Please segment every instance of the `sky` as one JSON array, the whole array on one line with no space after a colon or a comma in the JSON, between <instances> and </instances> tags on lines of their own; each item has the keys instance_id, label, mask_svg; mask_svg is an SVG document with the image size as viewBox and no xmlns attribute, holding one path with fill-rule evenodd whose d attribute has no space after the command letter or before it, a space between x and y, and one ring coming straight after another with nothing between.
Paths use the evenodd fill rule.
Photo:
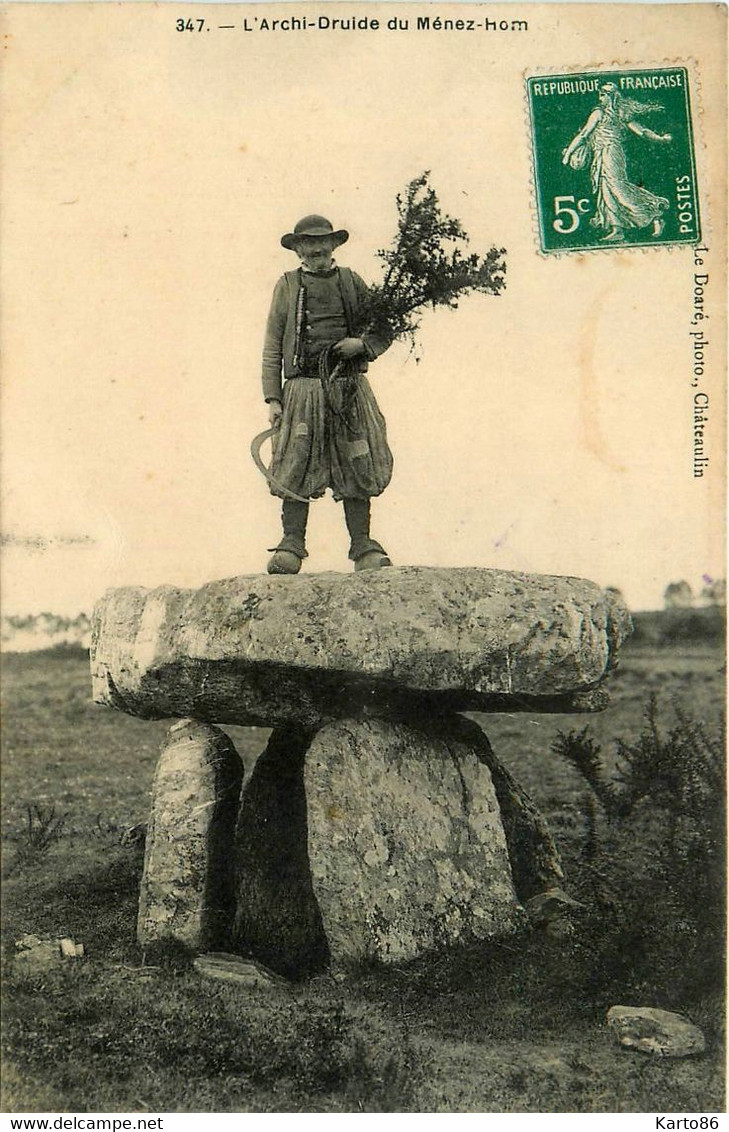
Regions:
<instances>
[{"instance_id":1,"label":"sky","mask_svg":"<svg viewBox=\"0 0 729 1132\"><path fill-rule=\"evenodd\" d=\"M395 195L426 168L445 210L461 219L477 252L496 244L507 249L507 288L501 297L471 295L456 310L424 313L417 362L397 343L370 370L395 457L394 482L373 505L373 531L398 565L471 566L580 576L620 588L634 609L660 607L666 583L685 578L699 591L704 580L724 575L724 168L725 58L715 7L652 9L554 8L527 7L529 36L492 40L367 33L333 37L177 34L174 5L11 5L7 7L3 131L2 288L3 406L2 443L3 613L89 611L106 588L125 584L198 586L210 579L261 571L278 536L278 506L250 458L250 441L268 425L260 387L260 351L270 295L278 275L297 264L278 242L302 215L318 211L352 234L337 258L371 282L382 276L375 252L391 243L396 228ZM704 479L692 477L692 401L689 327L695 271L691 247L542 256L537 249L523 72L627 56L644 61L689 56L698 60L697 154L706 207L710 314L711 463ZM307 570L350 570L341 507L328 498L312 505Z\"/></svg>"}]
</instances>

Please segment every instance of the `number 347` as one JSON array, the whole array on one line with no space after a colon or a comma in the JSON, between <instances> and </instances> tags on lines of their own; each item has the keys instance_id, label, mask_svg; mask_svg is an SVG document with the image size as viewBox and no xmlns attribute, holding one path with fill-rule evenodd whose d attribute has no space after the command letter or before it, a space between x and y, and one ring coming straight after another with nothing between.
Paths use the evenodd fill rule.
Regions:
<instances>
[{"instance_id":1,"label":"number 347","mask_svg":"<svg viewBox=\"0 0 729 1132\"><path fill-rule=\"evenodd\" d=\"M584 198L576 200L574 196L555 196L554 201L554 210L555 218L552 223L554 230L562 234L571 234L579 227L581 216L590 211L590 203L588 199Z\"/></svg>"}]
</instances>

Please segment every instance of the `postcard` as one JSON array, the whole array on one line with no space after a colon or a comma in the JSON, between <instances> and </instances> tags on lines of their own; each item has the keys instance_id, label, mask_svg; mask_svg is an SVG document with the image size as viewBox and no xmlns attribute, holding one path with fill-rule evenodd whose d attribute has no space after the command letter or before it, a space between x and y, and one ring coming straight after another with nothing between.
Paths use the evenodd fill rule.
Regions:
<instances>
[{"instance_id":1,"label":"postcard","mask_svg":"<svg viewBox=\"0 0 729 1132\"><path fill-rule=\"evenodd\" d=\"M208 1112L695 1112L723 1107L723 741L726 497L726 7L714 4L6 3L0 10L3 80L1 178L3 613L8 1058L4 1107L9 1112Z\"/></svg>"}]
</instances>

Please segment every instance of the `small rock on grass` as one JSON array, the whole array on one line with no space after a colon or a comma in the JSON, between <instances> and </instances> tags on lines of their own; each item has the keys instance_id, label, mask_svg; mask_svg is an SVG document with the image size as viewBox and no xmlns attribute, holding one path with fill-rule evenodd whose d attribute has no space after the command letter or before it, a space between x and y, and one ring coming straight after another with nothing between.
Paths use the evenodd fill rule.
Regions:
<instances>
[{"instance_id":1,"label":"small rock on grass","mask_svg":"<svg viewBox=\"0 0 729 1132\"><path fill-rule=\"evenodd\" d=\"M57 966L65 959L78 959L84 957L84 945L80 943L76 944L71 938L44 940L32 934L28 934L15 941L15 951L14 966L16 970L34 974L43 973Z\"/></svg>"},{"instance_id":2,"label":"small rock on grass","mask_svg":"<svg viewBox=\"0 0 729 1132\"><path fill-rule=\"evenodd\" d=\"M193 962L194 968L205 977L237 983L241 985L253 988L283 987L289 985L285 979L277 975L255 960L223 952L212 952L196 957Z\"/></svg>"},{"instance_id":3,"label":"small rock on grass","mask_svg":"<svg viewBox=\"0 0 729 1132\"><path fill-rule=\"evenodd\" d=\"M83 958L85 951L83 943L76 943L73 939L67 938L59 939L59 944L61 956L68 959Z\"/></svg>"},{"instance_id":4,"label":"small rock on grass","mask_svg":"<svg viewBox=\"0 0 729 1132\"><path fill-rule=\"evenodd\" d=\"M571 917L574 913L584 909L584 905L570 896L560 888L552 887L537 894L525 902L524 906L532 926L541 929L554 938L563 939L574 933L574 926L571 921Z\"/></svg>"},{"instance_id":5,"label":"small rock on grass","mask_svg":"<svg viewBox=\"0 0 729 1132\"><path fill-rule=\"evenodd\" d=\"M682 1015L656 1008L622 1006L618 1005L610 1008L607 1014L607 1022L623 1047L662 1057L682 1057L700 1054L705 1051L706 1043L702 1031Z\"/></svg>"}]
</instances>

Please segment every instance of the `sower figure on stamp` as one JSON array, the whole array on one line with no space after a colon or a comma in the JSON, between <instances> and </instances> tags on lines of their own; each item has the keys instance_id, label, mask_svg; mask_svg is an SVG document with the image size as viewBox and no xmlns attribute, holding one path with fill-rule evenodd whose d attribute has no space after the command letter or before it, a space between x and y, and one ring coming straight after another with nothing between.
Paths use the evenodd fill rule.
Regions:
<instances>
[{"instance_id":1,"label":"sower figure on stamp","mask_svg":"<svg viewBox=\"0 0 729 1132\"><path fill-rule=\"evenodd\" d=\"M609 242L624 242L626 229L638 229L652 225L651 237L658 238L663 233L669 201L630 181L627 172L627 161L624 141L628 133L664 144L673 140L670 133L659 134L636 120L638 116L661 110L659 103L642 103L622 95L614 82L606 82L599 88L598 103L585 124L563 151L562 163L581 169L589 158L592 187L596 197L596 213L589 224L607 230L603 240Z\"/></svg>"},{"instance_id":2,"label":"sower figure on stamp","mask_svg":"<svg viewBox=\"0 0 729 1132\"><path fill-rule=\"evenodd\" d=\"M266 567L271 574L296 574L306 554L305 539L310 501L331 489L336 500L342 500L351 542L349 556L357 571L391 565L384 548L370 536L370 499L381 494L391 480L393 461L386 437L386 424L365 374L369 364L388 348L392 339L382 331L367 333L367 286L356 273L333 262L333 251L348 240L349 233L317 215L308 215L280 239L283 246L299 255L300 268L285 273L276 283L266 329L262 368L263 391L275 437L269 480L271 493L282 498L283 535Z\"/></svg>"}]
</instances>

